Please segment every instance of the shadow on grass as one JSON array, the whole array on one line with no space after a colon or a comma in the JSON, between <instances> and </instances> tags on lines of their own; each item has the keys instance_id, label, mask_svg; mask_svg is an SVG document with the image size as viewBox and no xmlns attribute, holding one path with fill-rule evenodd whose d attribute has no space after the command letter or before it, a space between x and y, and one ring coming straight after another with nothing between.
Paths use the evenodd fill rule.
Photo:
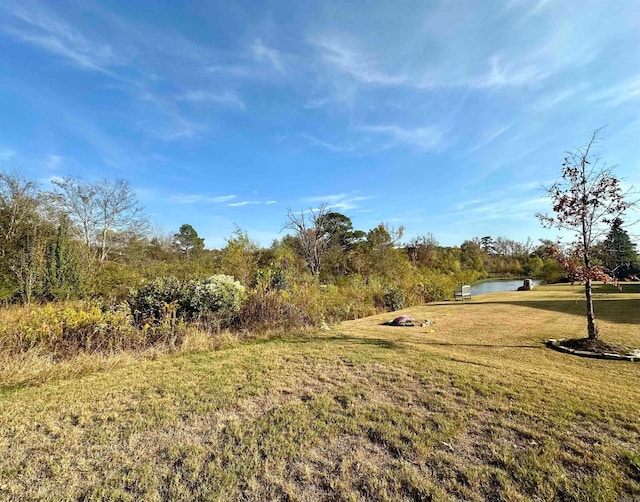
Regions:
<instances>
[{"instance_id":1,"label":"shadow on grass","mask_svg":"<svg viewBox=\"0 0 640 502\"><path fill-rule=\"evenodd\" d=\"M625 323L640 324L640 299L617 299L613 301L602 299L594 299L593 302L596 319L617 323ZM586 317L586 303L584 299L576 300L551 300L529 301L504 301L484 302L483 305L500 304L506 304L528 308L537 309Z\"/></svg>"},{"instance_id":2,"label":"shadow on grass","mask_svg":"<svg viewBox=\"0 0 640 502\"><path fill-rule=\"evenodd\" d=\"M418 339L411 339L403 340L399 342L380 338L374 338L356 337L344 335L333 335L335 336L321 337L313 336L297 341L302 343L317 342L334 342L351 343L375 346L387 349L405 349L404 342L415 343L422 345L461 347L490 348L517 348L540 349L544 348L543 344L536 345L530 344L526 345L506 344L459 343L437 342L426 341Z\"/></svg>"},{"instance_id":3,"label":"shadow on grass","mask_svg":"<svg viewBox=\"0 0 640 502\"><path fill-rule=\"evenodd\" d=\"M617 323L623 323L640 324L640 298L622 298L618 296L609 298L605 297L594 297L593 302L596 319ZM481 301L466 303L466 307L472 306L477 307L485 305L508 305L549 311L586 317L586 304L583 296L575 299L547 300L525 300ZM428 306L431 308L456 308L456 304L450 303L446 304L434 304ZM617 292L614 286L608 285L601 288L607 288L604 294ZM637 286L640 290L640 285L632 284L623 287ZM593 290L596 295L603 294L599 291ZM632 294L632 291L625 291Z\"/></svg>"},{"instance_id":4,"label":"shadow on grass","mask_svg":"<svg viewBox=\"0 0 640 502\"><path fill-rule=\"evenodd\" d=\"M596 294L634 294L640 293L640 283L621 283L617 286L612 284L608 284L598 285L593 287L593 292Z\"/></svg>"},{"instance_id":5,"label":"shadow on grass","mask_svg":"<svg viewBox=\"0 0 640 502\"><path fill-rule=\"evenodd\" d=\"M401 344L388 339L376 338L355 337L344 335L334 335L336 336L320 337L312 337L312 341L326 341L342 343L352 343L375 346L387 349L396 349L403 348Z\"/></svg>"},{"instance_id":6,"label":"shadow on grass","mask_svg":"<svg viewBox=\"0 0 640 502\"><path fill-rule=\"evenodd\" d=\"M488 348L521 348L544 349L544 344L534 345L514 345L500 344L460 343L433 342L421 342L422 345L444 346L461 347Z\"/></svg>"},{"instance_id":7,"label":"shadow on grass","mask_svg":"<svg viewBox=\"0 0 640 502\"><path fill-rule=\"evenodd\" d=\"M386 349L402 349L404 348L403 344L391 340L379 338L356 337L345 335L319 336L315 335L306 335L298 337L289 337L277 339L278 341L287 343L296 344L327 342L350 344L356 344L374 346Z\"/></svg>"}]
</instances>

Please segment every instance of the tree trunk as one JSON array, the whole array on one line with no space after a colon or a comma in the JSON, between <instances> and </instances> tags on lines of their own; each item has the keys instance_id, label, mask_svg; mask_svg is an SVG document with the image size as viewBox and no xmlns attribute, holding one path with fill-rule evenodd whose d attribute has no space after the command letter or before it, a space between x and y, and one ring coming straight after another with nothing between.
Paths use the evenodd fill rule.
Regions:
<instances>
[{"instance_id":1,"label":"tree trunk","mask_svg":"<svg viewBox=\"0 0 640 502\"><path fill-rule=\"evenodd\" d=\"M594 340L598 338L598 331L597 327L595 323L595 319L593 307L592 296L591 280L587 279L585 283L586 311L587 309L587 324L588 338Z\"/></svg>"},{"instance_id":2,"label":"tree trunk","mask_svg":"<svg viewBox=\"0 0 640 502\"><path fill-rule=\"evenodd\" d=\"M101 249L99 261L99 267L102 268L107 257L107 236L108 230L105 226L101 234Z\"/></svg>"}]
</instances>

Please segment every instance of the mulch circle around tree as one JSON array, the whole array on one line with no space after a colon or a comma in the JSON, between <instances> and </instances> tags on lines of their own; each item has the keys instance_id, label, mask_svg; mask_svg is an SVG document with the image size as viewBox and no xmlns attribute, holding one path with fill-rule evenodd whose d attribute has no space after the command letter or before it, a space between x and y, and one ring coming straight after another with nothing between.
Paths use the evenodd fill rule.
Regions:
<instances>
[{"instance_id":1,"label":"mulch circle around tree","mask_svg":"<svg viewBox=\"0 0 640 502\"><path fill-rule=\"evenodd\" d=\"M640 362L640 349L618 344L603 341L599 339L579 338L581 339L551 339L544 342L548 347L564 353L585 357L613 360L622 360L636 362Z\"/></svg>"}]
</instances>

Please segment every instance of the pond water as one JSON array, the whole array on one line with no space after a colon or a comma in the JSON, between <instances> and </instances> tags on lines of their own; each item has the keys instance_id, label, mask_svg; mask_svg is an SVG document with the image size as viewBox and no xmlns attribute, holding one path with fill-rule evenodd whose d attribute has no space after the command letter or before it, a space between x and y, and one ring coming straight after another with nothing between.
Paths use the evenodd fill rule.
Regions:
<instances>
[{"instance_id":1,"label":"pond water","mask_svg":"<svg viewBox=\"0 0 640 502\"><path fill-rule=\"evenodd\" d=\"M474 284L471 285L471 291L472 295L476 295L488 293L511 291L516 291L519 287L523 285L523 279L518 280L505 280L487 281ZM534 287L540 284L540 280L533 280Z\"/></svg>"}]
</instances>

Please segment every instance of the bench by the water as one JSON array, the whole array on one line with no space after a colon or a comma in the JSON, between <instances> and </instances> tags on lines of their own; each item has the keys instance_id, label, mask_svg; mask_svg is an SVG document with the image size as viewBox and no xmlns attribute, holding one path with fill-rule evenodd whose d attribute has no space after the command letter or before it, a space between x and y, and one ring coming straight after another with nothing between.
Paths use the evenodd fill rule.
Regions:
<instances>
[{"instance_id":1,"label":"bench by the water","mask_svg":"<svg viewBox=\"0 0 640 502\"><path fill-rule=\"evenodd\" d=\"M461 299L463 302L466 298L467 299L471 300L471 286L469 285L461 285L460 289L454 291L454 300L456 300Z\"/></svg>"}]
</instances>

